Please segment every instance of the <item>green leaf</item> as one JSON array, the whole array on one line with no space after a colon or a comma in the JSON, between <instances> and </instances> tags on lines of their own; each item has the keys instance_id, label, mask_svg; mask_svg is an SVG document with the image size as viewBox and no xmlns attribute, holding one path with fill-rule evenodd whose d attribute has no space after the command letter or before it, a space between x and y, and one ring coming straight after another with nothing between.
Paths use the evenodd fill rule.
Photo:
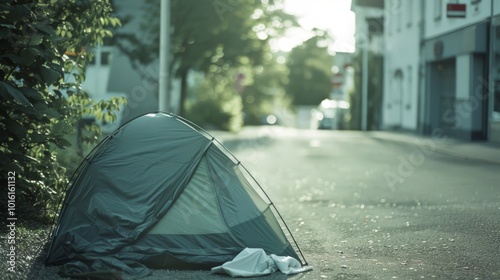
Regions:
<instances>
[{"instance_id":1,"label":"green leaf","mask_svg":"<svg viewBox=\"0 0 500 280\"><path fill-rule=\"evenodd\" d=\"M71 73L72 69L73 71L76 65L76 62L71 59L67 59L64 63L64 71L69 73L70 71Z\"/></svg>"},{"instance_id":2,"label":"green leaf","mask_svg":"<svg viewBox=\"0 0 500 280\"><path fill-rule=\"evenodd\" d=\"M5 28L11 29L15 29L15 26L12 24L0 24L0 27ZM0 9L2 8L0 5Z\"/></svg>"},{"instance_id":3,"label":"green leaf","mask_svg":"<svg viewBox=\"0 0 500 280\"><path fill-rule=\"evenodd\" d=\"M34 108L35 107L26 106L22 105L18 105L17 108L20 111L30 116L34 116L34 117L38 118L39 114Z\"/></svg>"},{"instance_id":4,"label":"green leaf","mask_svg":"<svg viewBox=\"0 0 500 280\"><path fill-rule=\"evenodd\" d=\"M58 147L62 149L67 147L71 146L71 143L63 138L58 138L60 139L56 139L55 143Z\"/></svg>"},{"instance_id":5,"label":"green leaf","mask_svg":"<svg viewBox=\"0 0 500 280\"><path fill-rule=\"evenodd\" d=\"M42 77L46 84L50 85L56 82L61 77L59 72L45 65L43 65L40 69Z\"/></svg>"},{"instance_id":6,"label":"green leaf","mask_svg":"<svg viewBox=\"0 0 500 280\"><path fill-rule=\"evenodd\" d=\"M21 124L17 121L13 119L7 119L6 118L5 123L8 128L9 134L16 137L20 139L23 139L26 135L28 130L25 126Z\"/></svg>"},{"instance_id":7,"label":"green leaf","mask_svg":"<svg viewBox=\"0 0 500 280\"><path fill-rule=\"evenodd\" d=\"M37 102L39 103L35 103L35 109L40 113L48 116L49 117L58 119L61 118L61 115L57 112L54 110L50 108L43 102Z\"/></svg>"},{"instance_id":8,"label":"green leaf","mask_svg":"<svg viewBox=\"0 0 500 280\"><path fill-rule=\"evenodd\" d=\"M112 123L113 121L112 116L109 114L105 114L103 120L104 123Z\"/></svg>"},{"instance_id":9,"label":"green leaf","mask_svg":"<svg viewBox=\"0 0 500 280\"><path fill-rule=\"evenodd\" d=\"M17 5L11 6L12 8L12 17L18 20L25 19L23 18L28 18L34 15L31 10L26 6L28 5L24 5L20 4L22 5Z\"/></svg>"},{"instance_id":10,"label":"green leaf","mask_svg":"<svg viewBox=\"0 0 500 280\"><path fill-rule=\"evenodd\" d=\"M120 19L116 18L110 18L110 22L113 27L114 27L118 26L116 25L121 26L121 23Z\"/></svg>"},{"instance_id":11,"label":"green leaf","mask_svg":"<svg viewBox=\"0 0 500 280\"><path fill-rule=\"evenodd\" d=\"M21 91L2 81L0 81L0 91L2 95L6 95L4 94L7 93L13 97L16 101L23 105L31 107L33 106L29 101L22 93Z\"/></svg>"},{"instance_id":12,"label":"green leaf","mask_svg":"<svg viewBox=\"0 0 500 280\"><path fill-rule=\"evenodd\" d=\"M20 87L21 92L26 96L33 99L38 101L43 100L44 100L43 96L37 91L31 88L25 87L21 88Z\"/></svg>"},{"instance_id":13,"label":"green leaf","mask_svg":"<svg viewBox=\"0 0 500 280\"><path fill-rule=\"evenodd\" d=\"M50 36L57 37L56 30L49 25L41 22L39 22L36 24L36 28L44 33L45 33Z\"/></svg>"},{"instance_id":14,"label":"green leaf","mask_svg":"<svg viewBox=\"0 0 500 280\"><path fill-rule=\"evenodd\" d=\"M31 142L36 143L42 143L46 142L47 138L47 136L42 134L37 133L33 133L32 135L31 133Z\"/></svg>"},{"instance_id":15,"label":"green leaf","mask_svg":"<svg viewBox=\"0 0 500 280\"><path fill-rule=\"evenodd\" d=\"M29 42L29 46L36 46L42 43L43 41L43 35L39 34L34 34L30 37Z\"/></svg>"},{"instance_id":16,"label":"green leaf","mask_svg":"<svg viewBox=\"0 0 500 280\"><path fill-rule=\"evenodd\" d=\"M38 53L36 49L32 48L25 48L21 50L21 57L23 61L24 64L28 65L32 64L35 60Z\"/></svg>"},{"instance_id":17,"label":"green leaf","mask_svg":"<svg viewBox=\"0 0 500 280\"><path fill-rule=\"evenodd\" d=\"M85 74L82 72L78 72L80 73L73 73L73 77L74 77L76 82L80 84L84 82L86 77L85 78Z\"/></svg>"},{"instance_id":18,"label":"green leaf","mask_svg":"<svg viewBox=\"0 0 500 280\"><path fill-rule=\"evenodd\" d=\"M22 174L22 170L17 164L12 161L11 157L7 156L1 149L0 152L0 158L1 166L4 167L2 170L7 170L16 172L18 174Z\"/></svg>"},{"instance_id":19,"label":"green leaf","mask_svg":"<svg viewBox=\"0 0 500 280\"><path fill-rule=\"evenodd\" d=\"M0 26L0 38L8 38L10 35L11 34L11 30L8 28L6 28L1 25Z\"/></svg>"}]
</instances>

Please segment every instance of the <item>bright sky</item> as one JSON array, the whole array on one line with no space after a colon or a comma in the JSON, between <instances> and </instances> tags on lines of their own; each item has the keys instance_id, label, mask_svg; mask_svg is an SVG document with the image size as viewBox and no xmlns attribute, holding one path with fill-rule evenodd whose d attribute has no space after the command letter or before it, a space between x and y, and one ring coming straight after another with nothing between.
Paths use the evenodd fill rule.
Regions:
<instances>
[{"instance_id":1,"label":"bright sky","mask_svg":"<svg viewBox=\"0 0 500 280\"><path fill-rule=\"evenodd\" d=\"M355 44L354 34L355 32L355 14L350 10L351 4L351 0L285 0L285 4L284 8L286 12L298 16L302 29L294 29L287 32L286 37L273 39L272 46L274 50L289 51L294 47L298 45L312 36L311 31L314 28L326 30L335 37L335 44L329 48L331 52L354 52Z\"/></svg>"}]
</instances>

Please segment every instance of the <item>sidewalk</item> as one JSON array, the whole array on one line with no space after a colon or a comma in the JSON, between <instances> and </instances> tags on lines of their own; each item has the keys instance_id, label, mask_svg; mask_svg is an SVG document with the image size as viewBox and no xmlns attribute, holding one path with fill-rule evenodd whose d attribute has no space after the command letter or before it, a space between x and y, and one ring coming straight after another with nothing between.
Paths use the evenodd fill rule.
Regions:
<instances>
[{"instance_id":1,"label":"sidewalk","mask_svg":"<svg viewBox=\"0 0 500 280\"><path fill-rule=\"evenodd\" d=\"M486 162L500 165L500 145L496 145L486 142L468 142L459 140L444 136L440 138L434 138L406 132L382 131L372 131L367 132L371 137L382 140L396 142L413 146L426 145L435 145L435 150L436 152L453 156L463 159Z\"/></svg>"},{"instance_id":2,"label":"sidewalk","mask_svg":"<svg viewBox=\"0 0 500 280\"><path fill-rule=\"evenodd\" d=\"M384 141L390 141L396 143L404 144L417 147L420 146L432 147L435 152L452 156L462 159L491 163L500 165L500 145L486 142L470 142L459 140L443 135L438 138L434 138L410 132L384 131L371 131L365 132L357 131L360 133L365 133L372 138ZM247 127L238 133L233 133L222 131L209 131L209 133L221 142L239 139L252 139L261 137L265 137L268 132L272 134L274 130L279 130L281 135L299 135L301 130L276 127L266 128L260 127L261 131L249 130Z\"/></svg>"}]
</instances>

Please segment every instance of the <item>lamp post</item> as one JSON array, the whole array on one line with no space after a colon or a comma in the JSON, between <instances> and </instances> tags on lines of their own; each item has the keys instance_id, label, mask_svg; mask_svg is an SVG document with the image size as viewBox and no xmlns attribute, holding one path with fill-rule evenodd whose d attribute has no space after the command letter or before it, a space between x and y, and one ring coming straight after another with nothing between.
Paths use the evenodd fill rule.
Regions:
<instances>
[{"instance_id":1,"label":"lamp post","mask_svg":"<svg viewBox=\"0 0 500 280\"><path fill-rule=\"evenodd\" d=\"M361 111L361 129L364 131L368 130L367 129L367 119L368 103L367 105L368 99L368 49L368 45L365 45L362 49L362 98L361 102L362 106Z\"/></svg>"},{"instance_id":2,"label":"lamp post","mask_svg":"<svg viewBox=\"0 0 500 280\"><path fill-rule=\"evenodd\" d=\"M170 0L161 0L161 4L160 9L161 9L160 18L160 35L159 58L159 111L169 111L169 80L170 36Z\"/></svg>"},{"instance_id":3,"label":"lamp post","mask_svg":"<svg viewBox=\"0 0 500 280\"><path fill-rule=\"evenodd\" d=\"M491 0L490 15L490 21L489 38L490 36L489 45L489 54L488 59L489 69L488 82L489 80L488 89L488 113L487 130L486 128L487 134L487 140L491 141L491 134L492 127L495 98L495 79L494 75L495 71L494 67L495 63L495 46L496 48L495 39L495 29L496 27L494 17L495 19L494 8L494 0Z\"/></svg>"}]
</instances>

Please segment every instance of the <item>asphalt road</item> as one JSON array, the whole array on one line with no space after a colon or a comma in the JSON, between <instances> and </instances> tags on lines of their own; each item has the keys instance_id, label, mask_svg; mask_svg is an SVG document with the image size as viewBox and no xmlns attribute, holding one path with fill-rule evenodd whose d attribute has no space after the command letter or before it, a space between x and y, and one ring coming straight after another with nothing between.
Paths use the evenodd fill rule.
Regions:
<instances>
[{"instance_id":1,"label":"asphalt road","mask_svg":"<svg viewBox=\"0 0 500 280\"><path fill-rule=\"evenodd\" d=\"M334 131L310 131L266 127L247 129L241 138L225 142L266 190L290 227L313 271L292 277L290 279L500 279L500 166L483 162L460 159L434 152L423 144L419 147L378 140L360 132Z\"/></svg>"},{"instance_id":2,"label":"asphalt road","mask_svg":"<svg viewBox=\"0 0 500 280\"><path fill-rule=\"evenodd\" d=\"M431 151L423 144L418 147L373 138L364 132L295 130L276 127L246 128L240 135L215 134L236 156L264 188L286 221L313 271L288 277L280 273L255 279L437 279L500 279L500 166L482 161L465 160ZM146 280L165 279L231 279L227 276L213 275L208 271L155 270ZM27 278L40 279L59 279L56 267L47 267L35 262Z\"/></svg>"}]
</instances>

